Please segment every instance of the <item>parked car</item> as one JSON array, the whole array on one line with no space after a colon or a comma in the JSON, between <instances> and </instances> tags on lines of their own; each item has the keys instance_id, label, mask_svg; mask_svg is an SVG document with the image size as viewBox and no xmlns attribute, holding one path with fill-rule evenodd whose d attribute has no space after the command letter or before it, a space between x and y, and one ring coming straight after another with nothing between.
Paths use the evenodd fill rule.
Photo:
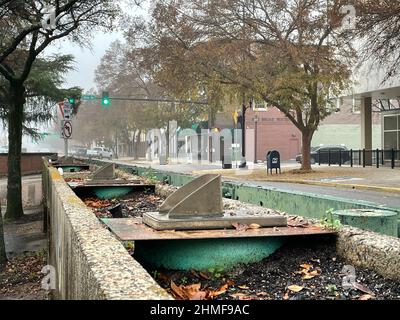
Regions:
<instances>
[{"instance_id":1,"label":"parked car","mask_svg":"<svg viewBox=\"0 0 400 320\"><path fill-rule=\"evenodd\" d=\"M90 158L98 158L102 159L103 158L107 158L111 160L113 155L111 151L107 148L99 147L97 147L90 150L87 150L87 156Z\"/></svg>"},{"instance_id":2,"label":"parked car","mask_svg":"<svg viewBox=\"0 0 400 320\"><path fill-rule=\"evenodd\" d=\"M89 158L98 158L99 156L99 154L97 150L93 149L88 149L86 155Z\"/></svg>"},{"instance_id":3,"label":"parked car","mask_svg":"<svg viewBox=\"0 0 400 320\"><path fill-rule=\"evenodd\" d=\"M310 156L311 164L319 163L324 164L328 164L329 162L332 164L339 164L341 159L341 165L349 161L350 161L350 156L349 151L346 146L340 145L328 145L324 146L312 147ZM296 156L296 161L302 164L302 154Z\"/></svg>"},{"instance_id":4,"label":"parked car","mask_svg":"<svg viewBox=\"0 0 400 320\"><path fill-rule=\"evenodd\" d=\"M82 156L80 157L85 157L87 154L87 149L85 148L79 148L76 150L76 154L78 157Z\"/></svg>"}]
</instances>

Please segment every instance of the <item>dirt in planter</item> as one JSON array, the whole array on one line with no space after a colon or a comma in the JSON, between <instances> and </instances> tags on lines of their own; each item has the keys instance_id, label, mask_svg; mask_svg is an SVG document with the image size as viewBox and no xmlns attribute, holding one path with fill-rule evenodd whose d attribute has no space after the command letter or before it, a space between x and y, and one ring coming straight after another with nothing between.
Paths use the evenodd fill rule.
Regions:
<instances>
[{"instance_id":1,"label":"dirt in planter","mask_svg":"<svg viewBox=\"0 0 400 320\"><path fill-rule=\"evenodd\" d=\"M166 199L151 192L133 192L121 198L117 199L102 200L98 199L90 198L83 199L84 203L91 208L98 218L113 218L109 210L120 204L122 212L122 218L142 217L143 213L149 212L153 212L158 211L159 207Z\"/></svg>"},{"instance_id":2,"label":"dirt in planter","mask_svg":"<svg viewBox=\"0 0 400 320\"><path fill-rule=\"evenodd\" d=\"M230 271L210 270L201 272L193 271L149 270L158 283L178 299L254 300L383 300L400 299L400 283L384 278L373 271L355 267L356 281L348 290L343 287L343 280L346 270L350 270L345 261L336 254L334 239L312 239L304 240L293 240L270 256L260 262L247 265L241 265Z\"/></svg>"}]
</instances>

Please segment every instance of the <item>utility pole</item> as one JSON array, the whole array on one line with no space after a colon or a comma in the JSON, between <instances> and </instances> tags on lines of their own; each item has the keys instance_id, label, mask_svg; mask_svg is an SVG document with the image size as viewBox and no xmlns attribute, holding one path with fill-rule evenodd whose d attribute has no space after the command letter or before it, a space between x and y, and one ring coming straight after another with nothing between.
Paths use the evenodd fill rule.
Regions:
<instances>
[{"instance_id":1,"label":"utility pole","mask_svg":"<svg viewBox=\"0 0 400 320\"><path fill-rule=\"evenodd\" d=\"M257 150L258 134L258 123L260 119L259 118L257 114L256 114L254 118L255 128L255 142L254 151L255 149L254 154L254 163L257 163L258 159L257 158Z\"/></svg>"},{"instance_id":2,"label":"utility pole","mask_svg":"<svg viewBox=\"0 0 400 320\"><path fill-rule=\"evenodd\" d=\"M246 157L246 111L252 106L246 106L246 96L244 92L242 98L242 114L241 118L242 136L242 156L241 163L239 166L239 168L246 168L247 164Z\"/></svg>"}]
</instances>

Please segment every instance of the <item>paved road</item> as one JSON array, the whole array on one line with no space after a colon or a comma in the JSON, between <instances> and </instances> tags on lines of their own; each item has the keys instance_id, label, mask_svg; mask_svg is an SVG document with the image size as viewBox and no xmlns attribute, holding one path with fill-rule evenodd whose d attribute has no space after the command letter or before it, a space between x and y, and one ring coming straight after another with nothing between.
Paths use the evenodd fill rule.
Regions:
<instances>
[{"instance_id":1,"label":"paved road","mask_svg":"<svg viewBox=\"0 0 400 320\"><path fill-rule=\"evenodd\" d=\"M276 188L287 191L296 191L320 195L320 194L354 200L358 200L372 202L378 205L383 205L400 209L400 197L398 194L365 190L355 190L347 188L330 187L298 184L277 182L267 182L246 180L243 178L245 182L267 187ZM204 165L192 164L170 165L164 165L152 164L151 167L157 170L167 171L181 173L191 173L192 171L210 169L210 170L217 169L221 169L221 165ZM294 163L286 163L285 166L289 167L295 165ZM142 164L138 163L137 165L148 166L150 165L145 163ZM124 161L117 161L115 162L128 163ZM266 165L261 164L257 166L262 167ZM229 181L229 179L224 179L225 181Z\"/></svg>"},{"instance_id":2,"label":"paved road","mask_svg":"<svg viewBox=\"0 0 400 320\"><path fill-rule=\"evenodd\" d=\"M388 207L400 209L400 196L397 194L383 192L379 192L366 190L355 190L347 188L330 187L298 184L296 184L275 182L247 181L245 181L256 185L265 186L273 188L277 188L283 190L294 191L298 191L307 193L327 195L337 197L354 200L359 200L372 202L381 205L390 206Z\"/></svg>"}]
</instances>

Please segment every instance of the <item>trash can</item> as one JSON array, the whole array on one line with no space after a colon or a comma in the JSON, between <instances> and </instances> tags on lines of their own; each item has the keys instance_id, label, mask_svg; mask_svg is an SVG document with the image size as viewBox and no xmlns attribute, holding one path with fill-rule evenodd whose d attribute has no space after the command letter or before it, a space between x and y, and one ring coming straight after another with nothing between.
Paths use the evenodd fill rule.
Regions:
<instances>
[{"instance_id":1,"label":"trash can","mask_svg":"<svg viewBox=\"0 0 400 320\"><path fill-rule=\"evenodd\" d=\"M280 174L281 172L281 165L280 154L278 151L274 150L275 151L270 151L268 152L266 157L267 163L267 173L271 173L272 175L272 170L275 169L277 175L278 173L278 169Z\"/></svg>"},{"instance_id":2,"label":"trash can","mask_svg":"<svg viewBox=\"0 0 400 320\"><path fill-rule=\"evenodd\" d=\"M228 155L226 156L224 156L222 160L222 168L225 169L232 169L232 156Z\"/></svg>"}]
</instances>

